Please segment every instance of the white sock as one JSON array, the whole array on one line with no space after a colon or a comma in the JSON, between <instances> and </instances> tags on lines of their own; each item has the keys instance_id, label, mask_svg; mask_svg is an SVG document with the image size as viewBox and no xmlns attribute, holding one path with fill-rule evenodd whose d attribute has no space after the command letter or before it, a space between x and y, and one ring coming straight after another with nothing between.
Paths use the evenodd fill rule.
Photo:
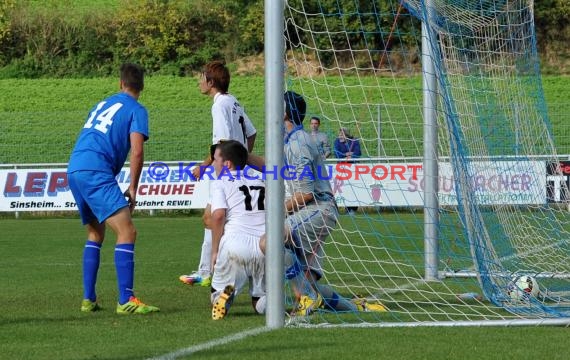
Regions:
<instances>
[{"instance_id":1,"label":"white sock","mask_svg":"<svg viewBox=\"0 0 570 360\"><path fill-rule=\"evenodd\" d=\"M211 259L212 239L212 233L210 229L204 229L204 237L201 252L201 256L198 271L201 276L210 276Z\"/></svg>"}]
</instances>

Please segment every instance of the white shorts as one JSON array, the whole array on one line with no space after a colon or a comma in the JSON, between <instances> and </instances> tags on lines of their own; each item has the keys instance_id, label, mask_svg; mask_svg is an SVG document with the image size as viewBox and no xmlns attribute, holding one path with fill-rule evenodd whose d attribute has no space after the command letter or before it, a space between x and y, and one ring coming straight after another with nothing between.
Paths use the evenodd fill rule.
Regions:
<instances>
[{"instance_id":1,"label":"white shorts","mask_svg":"<svg viewBox=\"0 0 570 360\"><path fill-rule=\"evenodd\" d=\"M215 292L211 294L212 303L214 303L227 285L233 285L235 288L235 294L238 295L249 281L250 289L249 293L251 297L261 297L265 295L265 257L259 247L259 243L260 237L240 234L231 234L223 234L220 244L217 261L214 267L214 272L211 285Z\"/></svg>"}]
</instances>

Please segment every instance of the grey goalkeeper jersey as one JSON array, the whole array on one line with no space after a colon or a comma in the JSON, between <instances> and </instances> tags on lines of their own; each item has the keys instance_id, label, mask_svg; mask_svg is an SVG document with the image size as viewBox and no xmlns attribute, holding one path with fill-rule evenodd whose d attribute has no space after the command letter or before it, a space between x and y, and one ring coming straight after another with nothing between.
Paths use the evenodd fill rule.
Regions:
<instances>
[{"instance_id":1,"label":"grey goalkeeper jersey","mask_svg":"<svg viewBox=\"0 0 570 360\"><path fill-rule=\"evenodd\" d=\"M294 129L286 136L285 141L284 152L286 171L283 175L288 197L297 192L306 193L313 193L315 200L320 201L334 201L332 190L329 179L330 174L327 168L324 164L323 158L311 136L301 126Z\"/></svg>"}]
</instances>

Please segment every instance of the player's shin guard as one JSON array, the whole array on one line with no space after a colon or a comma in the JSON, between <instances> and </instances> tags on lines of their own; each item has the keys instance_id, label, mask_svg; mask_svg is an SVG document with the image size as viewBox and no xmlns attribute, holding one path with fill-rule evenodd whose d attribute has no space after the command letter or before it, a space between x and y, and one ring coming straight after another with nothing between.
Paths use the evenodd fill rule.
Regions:
<instances>
[{"instance_id":1,"label":"player's shin guard","mask_svg":"<svg viewBox=\"0 0 570 360\"><path fill-rule=\"evenodd\" d=\"M84 299L88 299L92 302L96 302L96 292L95 288L97 277L98 270L100 262L100 252L101 244L88 240L87 239L85 246L83 256L83 273Z\"/></svg>"},{"instance_id":2,"label":"player's shin guard","mask_svg":"<svg viewBox=\"0 0 570 360\"><path fill-rule=\"evenodd\" d=\"M119 295L119 304L124 304L129 301L130 297L135 295L133 294L134 274L134 244L117 244L115 248L115 264L117 276Z\"/></svg>"}]
</instances>

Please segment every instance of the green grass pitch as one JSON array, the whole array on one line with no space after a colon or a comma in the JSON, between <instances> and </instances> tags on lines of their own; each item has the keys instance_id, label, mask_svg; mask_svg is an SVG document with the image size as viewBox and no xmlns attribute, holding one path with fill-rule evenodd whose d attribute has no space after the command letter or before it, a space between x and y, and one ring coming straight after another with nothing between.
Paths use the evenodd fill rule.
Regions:
<instances>
[{"instance_id":1,"label":"green grass pitch","mask_svg":"<svg viewBox=\"0 0 570 360\"><path fill-rule=\"evenodd\" d=\"M151 217L136 216L135 223L139 231L136 249L135 292L146 302L160 306L162 312L148 316L119 316L114 313L117 292L113 261L114 237L110 231L103 249L98 284L98 295L104 310L93 314L78 312L82 294L81 261L85 234L78 218L33 218L26 216L22 219L1 219L0 260L0 359L139 359L162 355L178 350L200 345L264 326L265 317L254 314L246 293L238 297L227 319L215 322L210 319L209 288L188 287L178 282L178 275L197 268L203 231L200 216ZM404 359L525 359L537 358L565 359L570 350L566 329L542 327L506 328L452 328L284 329L268 332L186 355L181 358L231 359L263 357L273 359L377 359L381 358Z\"/></svg>"},{"instance_id":2,"label":"green grass pitch","mask_svg":"<svg viewBox=\"0 0 570 360\"><path fill-rule=\"evenodd\" d=\"M0 80L0 89L11 89L2 94L0 102L0 164L59 163L67 162L70 152L92 106L117 91L117 78L88 79L14 79ZM181 78L164 76L154 76L147 79L144 91L140 99L149 111L150 140L145 144L145 161L182 161L203 159L209 148L211 129L211 99L199 93L197 76ZM422 121L417 110L419 105L413 95L418 95L422 84L419 76L411 78L394 78L399 88L410 89L402 94L383 88L384 101L395 106L389 119L392 125L383 127L382 142L388 156L418 156L415 152L417 145L403 146L411 141L408 127L412 125L415 138L421 139ZM570 128L565 120L570 112L568 77L560 76L548 76L543 78L544 90L556 146L559 154L570 154ZM264 78L260 76L234 76L229 91L236 96L247 112L258 131L254 152L263 155L265 142L264 109ZM361 122L361 136L371 151L377 147L376 131L365 111L366 106L357 108L361 113L351 114L352 107L320 104L314 99L308 99L308 115L329 116L334 118L322 122L321 131L327 133L332 144L342 120L345 127L352 118ZM323 85L317 90L324 95L322 100L327 101L325 94L334 91L334 99L350 98L360 102L359 87L353 87L346 91L335 87L341 79L327 79L329 87ZM359 80L371 86L376 79L372 77L360 79L345 77L341 80L348 84L357 84ZM401 108L404 104L407 108L405 115ZM297 86L292 90L301 91ZM391 80L382 78L386 82Z\"/></svg>"}]
</instances>

